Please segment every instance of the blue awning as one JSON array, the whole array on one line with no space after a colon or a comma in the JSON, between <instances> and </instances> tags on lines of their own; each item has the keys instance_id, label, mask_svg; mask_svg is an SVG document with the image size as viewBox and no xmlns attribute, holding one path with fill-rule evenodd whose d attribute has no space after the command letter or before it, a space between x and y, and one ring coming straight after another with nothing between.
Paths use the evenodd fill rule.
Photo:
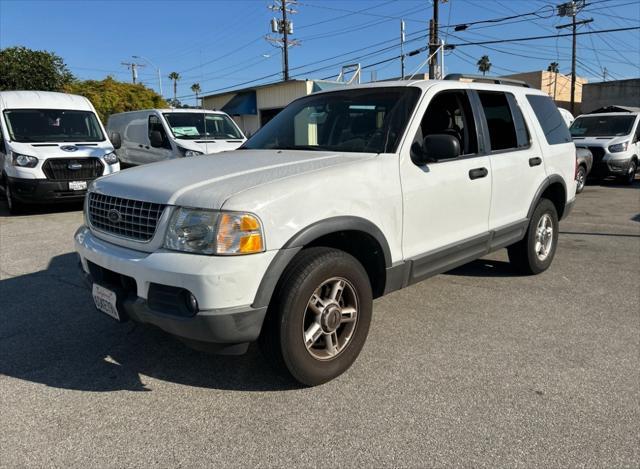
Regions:
<instances>
[{"instance_id":1,"label":"blue awning","mask_svg":"<svg viewBox=\"0 0 640 469\"><path fill-rule=\"evenodd\" d=\"M247 115L257 115L257 106L256 91L245 91L237 94L227 103L222 107L222 111L232 116Z\"/></svg>"}]
</instances>

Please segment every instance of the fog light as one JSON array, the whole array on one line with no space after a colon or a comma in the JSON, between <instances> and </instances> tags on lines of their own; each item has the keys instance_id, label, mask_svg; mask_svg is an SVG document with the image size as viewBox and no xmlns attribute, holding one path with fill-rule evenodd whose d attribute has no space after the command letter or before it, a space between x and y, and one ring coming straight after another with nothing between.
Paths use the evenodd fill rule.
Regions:
<instances>
[{"instance_id":1,"label":"fog light","mask_svg":"<svg viewBox=\"0 0 640 469\"><path fill-rule=\"evenodd\" d=\"M198 304L197 300L193 294L189 293L187 297L187 307L189 311L195 315L198 311Z\"/></svg>"}]
</instances>

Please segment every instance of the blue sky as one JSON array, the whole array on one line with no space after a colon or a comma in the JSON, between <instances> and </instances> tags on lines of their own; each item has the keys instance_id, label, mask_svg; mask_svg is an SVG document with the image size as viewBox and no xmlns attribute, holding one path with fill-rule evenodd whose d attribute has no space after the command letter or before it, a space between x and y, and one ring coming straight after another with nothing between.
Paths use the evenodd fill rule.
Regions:
<instances>
[{"instance_id":1,"label":"blue sky","mask_svg":"<svg viewBox=\"0 0 640 469\"><path fill-rule=\"evenodd\" d=\"M272 3L268 0L130 1L60 1L0 0L0 48L17 45L52 51L62 56L76 77L98 79L111 75L122 80L130 80L130 74L120 62L130 62L132 55L144 56L161 68L165 97L170 95L169 71L177 71L183 76L178 85L178 95L185 102L193 101L189 87L197 81L204 92L214 91L264 77L255 83L276 81L281 67L281 53L263 38L269 33L269 20L275 15L266 7ZM294 17L294 38L300 39L301 45L290 50L291 75L296 78L327 78L336 76L342 63L358 58L363 67L398 55L399 17L406 20L409 51L424 45L428 21L431 17L431 0L299 0ZM552 5L559 3L546 0L450 0L440 6L441 35L454 44L531 36L558 34L555 25L567 23L567 18L555 17ZM567 37L528 42L458 47L446 55L446 72L476 73L475 61L484 54L490 55L493 75L545 69L552 60L559 62L561 73L570 73L571 39ZM592 81L601 81L603 67L608 70L608 79L640 77L640 30L578 37L578 74ZM579 18L594 18L594 23L581 27L583 31L640 26L640 0L591 0ZM366 68L362 77L367 82L373 70L379 78L399 76L399 59ZM475 25L462 32L454 32L448 25L534 12L538 14L502 22ZM148 64L140 73L140 81L155 89L159 88L155 69ZM412 73L426 58L425 53L407 59L407 72Z\"/></svg>"}]
</instances>

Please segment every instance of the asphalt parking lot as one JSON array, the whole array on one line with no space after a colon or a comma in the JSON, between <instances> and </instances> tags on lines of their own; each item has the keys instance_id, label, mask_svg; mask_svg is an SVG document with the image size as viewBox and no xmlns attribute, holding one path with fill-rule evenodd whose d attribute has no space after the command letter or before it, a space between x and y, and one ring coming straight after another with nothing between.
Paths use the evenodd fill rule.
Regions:
<instances>
[{"instance_id":1,"label":"asphalt parking lot","mask_svg":"<svg viewBox=\"0 0 640 469\"><path fill-rule=\"evenodd\" d=\"M318 388L298 389L272 375L255 347L241 357L210 356L193 351L159 331L129 324L120 325L95 311L78 275L71 237L83 218L78 207L51 209L11 218L2 199L0 206L0 467L47 466L225 466L406 466L639 467L640 457L640 181L630 188L607 183L587 186L570 217L561 226L560 244L552 269L537 277L515 276L508 267L505 250L377 301L368 342L353 368L336 380Z\"/></svg>"}]
</instances>

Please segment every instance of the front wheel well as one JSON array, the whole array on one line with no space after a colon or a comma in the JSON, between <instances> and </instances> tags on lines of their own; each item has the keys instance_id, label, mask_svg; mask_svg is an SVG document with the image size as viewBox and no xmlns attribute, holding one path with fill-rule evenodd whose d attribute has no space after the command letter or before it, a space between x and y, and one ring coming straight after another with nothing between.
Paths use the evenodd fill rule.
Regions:
<instances>
[{"instance_id":1,"label":"front wheel well","mask_svg":"<svg viewBox=\"0 0 640 469\"><path fill-rule=\"evenodd\" d=\"M351 255L359 261L365 269L369 278L374 299L383 295L385 289L386 279L386 268L384 252L378 241L372 236L362 231L352 230L345 230L327 234L320 237L305 245L305 248L312 247L327 247L341 250Z\"/></svg>"}]
</instances>

